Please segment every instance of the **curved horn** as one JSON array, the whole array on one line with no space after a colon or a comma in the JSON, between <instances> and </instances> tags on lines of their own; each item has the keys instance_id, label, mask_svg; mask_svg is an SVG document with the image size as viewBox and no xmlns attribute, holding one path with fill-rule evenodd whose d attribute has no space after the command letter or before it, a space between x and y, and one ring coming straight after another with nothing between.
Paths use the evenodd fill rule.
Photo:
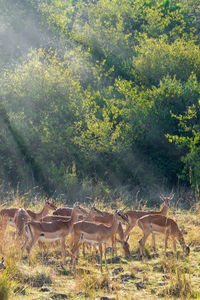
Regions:
<instances>
[{"instance_id":1,"label":"curved horn","mask_svg":"<svg viewBox=\"0 0 200 300\"><path fill-rule=\"evenodd\" d=\"M123 209L119 210L122 214L126 208L127 210L128 205L126 205Z\"/></svg>"},{"instance_id":2,"label":"curved horn","mask_svg":"<svg viewBox=\"0 0 200 300\"><path fill-rule=\"evenodd\" d=\"M140 191L139 189L136 194L136 204L138 201L138 195Z\"/></svg>"},{"instance_id":3,"label":"curved horn","mask_svg":"<svg viewBox=\"0 0 200 300\"><path fill-rule=\"evenodd\" d=\"M118 211L121 213L123 213L126 207L120 210Z\"/></svg>"}]
</instances>

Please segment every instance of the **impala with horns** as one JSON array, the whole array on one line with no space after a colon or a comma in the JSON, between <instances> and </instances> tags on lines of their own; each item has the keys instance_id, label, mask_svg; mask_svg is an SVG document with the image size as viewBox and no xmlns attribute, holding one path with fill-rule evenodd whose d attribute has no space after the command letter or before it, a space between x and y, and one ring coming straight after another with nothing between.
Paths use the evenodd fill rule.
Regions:
<instances>
[{"instance_id":1,"label":"impala with horns","mask_svg":"<svg viewBox=\"0 0 200 300\"><path fill-rule=\"evenodd\" d=\"M118 228L120 222L124 222L124 221L128 223L128 218L119 211L115 211L113 218L113 220L111 226L106 226L103 224L96 224L91 222L85 221L80 221L74 224L73 228L74 238L74 244L71 250L71 252L73 259L73 264L74 270L76 267L76 255L77 251L82 243L85 242L91 243L98 244L100 253L101 273L102 271L102 244L106 244L113 236L116 232ZM104 253L105 259L105 263L107 269L106 254L106 247Z\"/></svg>"},{"instance_id":2,"label":"impala with horns","mask_svg":"<svg viewBox=\"0 0 200 300\"><path fill-rule=\"evenodd\" d=\"M179 228L177 224L173 219L160 215L149 215L143 217L138 220L138 226L142 229L143 233L143 237L142 238L139 242L140 252L140 254L143 258L144 252L144 248L146 240L150 234L165 234L165 253L166 255L167 244L169 236L171 236L173 241L174 251L176 251L176 239L177 239L182 247L185 254L185 255L189 255L190 251L190 247L189 249L190 244L187 246L184 239L183 235Z\"/></svg>"},{"instance_id":3,"label":"impala with horns","mask_svg":"<svg viewBox=\"0 0 200 300\"><path fill-rule=\"evenodd\" d=\"M168 211L168 207L170 206L170 203L174 196L175 195L171 193L169 196L165 196L161 194L160 195L160 199L164 202L162 207L160 211L150 211L134 210L130 210L125 212L126 215L128 216L129 222L125 231L124 234L126 241L128 238L128 236L130 232L134 227L137 223L138 220L142 217L148 215L159 215L166 216ZM155 237L153 233L152 234L152 247L155 251Z\"/></svg>"}]
</instances>

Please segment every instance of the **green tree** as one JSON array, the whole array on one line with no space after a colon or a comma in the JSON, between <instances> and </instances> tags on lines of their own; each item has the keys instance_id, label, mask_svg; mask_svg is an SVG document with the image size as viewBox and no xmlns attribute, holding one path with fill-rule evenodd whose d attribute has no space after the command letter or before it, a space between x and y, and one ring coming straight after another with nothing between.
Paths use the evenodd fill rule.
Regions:
<instances>
[{"instance_id":1,"label":"green tree","mask_svg":"<svg viewBox=\"0 0 200 300\"><path fill-rule=\"evenodd\" d=\"M189 178L190 183L192 187L196 190L196 195L199 200L200 190L199 191L200 185L200 99L198 103L188 107L187 111L181 115L176 115L172 114L172 117L179 121L179 135L167 135L170 142L173 142L180 147L184 149L185 155L181 158L185 166L183 171L181 175L185 179Z\"/></svg>"}]
</instances>

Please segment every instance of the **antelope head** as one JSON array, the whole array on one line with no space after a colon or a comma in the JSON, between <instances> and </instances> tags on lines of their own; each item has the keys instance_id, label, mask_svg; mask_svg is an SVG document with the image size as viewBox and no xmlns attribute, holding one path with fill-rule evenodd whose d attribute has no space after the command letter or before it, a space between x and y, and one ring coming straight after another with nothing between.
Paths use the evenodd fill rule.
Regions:
<instances>
[{"instance_id":1,"label":"antelope head","mask_svg":"<svg viewBox=\"0 0 200 300\"><path fill-rule=\"evenodd\" d=\"M128 224L129 222L128 216L122 213L122 211L120 211L116 210L114 214L117 215L121 218L121 222L126 223Z\"/></svg>"},{"instance_id":2,"label":"antelope head","mask_svg":"<svg viewBox=\"0 0 200 300\"><path fill-rule=\"evenodd\" d=\"M170 206L171 202L171 201L174 197L174 194L172 193L167 197L162 194L160 194L160 199L164 201L164 203L168 206Z\"/></svg>"},{"instance_id":3,"label":"antelope head","mask_svg":"<svg viewBox=\"0 0 200 300\"><path fill-rule=\"evenodd\" d=\"M78 202L76 202L73 207L73 208L77 213L79 215L85 215L83 216L87 215L87 212L85 211L86 210L81 207L80 206Z\"/></svg>"},{"instance_id":4,"label":"antelope head","mask_svg":"<svg viewBox=\"0 0 200 300\"><path fill-rule=\"evenodd\" d=\"M53 203L51 200L46 200L45 205L48 209L52 210L56 210L57 208Z\"/></svg>"},{"instance_id":5,"label":"antelope head","mask_svg":"<svg viewBox=\"0 0 200 300\"><path fill-rule=\"evenodd\" d=\"M94 215L99 216L99 215L103 217L104 215L104 213L99 210L93 205L94 206L90 206L90 210Z\"/></svg>"},{"instance_id":6,"label":"antelope head","mask_svg":"<svg viewBox=\"0 0 200 300\"><path fill-rule=\"evenodd\" d=\"M129 245L127 241L122 241L118 239L115 239L120 243L121 243L124 250L126 256L130 256L130 249Z\"/></svg>"}]
</instances>

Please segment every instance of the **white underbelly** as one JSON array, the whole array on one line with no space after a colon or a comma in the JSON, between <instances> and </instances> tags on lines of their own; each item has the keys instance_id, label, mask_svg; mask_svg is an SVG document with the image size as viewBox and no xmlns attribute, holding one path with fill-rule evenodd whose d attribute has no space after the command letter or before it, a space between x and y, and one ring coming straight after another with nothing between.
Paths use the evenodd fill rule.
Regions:
<instances>
[{"instance_id":1,"label":"white underbelly","mask_svg":"<svg viewBox=\"0 0 200 300\"><path fill-rule=\"evenodd\" d=\"M103 243L107 243L108 241L108 239L103 240L102 238L101 241L98 240L98 237L94 237L96 236L94 234L93 236L86 233L82 233L81 237L81 241L83 242L95 244L98 244L99 242Z\"/></svg>"},{"instance_id":2,"label":"white underbelly","mask_svg":"<svg viewBox=\"0 0 200 300\"><path fill-rule=\"evenodd\" d=\"M53 242L57 240L60 240L60 237L50 237L40 236L39 240L45 242Z\"/></svg>"},{"instance_id":3,"label":"white underbelly","mask_svg":"<svg viewBox=\"0 0 200 300\"><path fill-rule=\"evenodd\" d=\"M162 234L162 232L154 231L152 231L152 234Z\"/></svg>"},{"instance_id":4,"label":"white underbelly","mask_svg":"<svg viewBox=\"0 0 200 300\"><path fill-rule=\"evenodd\" d=\"M87 243L98 244L98 241L90 239L88 239L84 237L82 237L82 241Z\"/></svg>"}]
</instances>

